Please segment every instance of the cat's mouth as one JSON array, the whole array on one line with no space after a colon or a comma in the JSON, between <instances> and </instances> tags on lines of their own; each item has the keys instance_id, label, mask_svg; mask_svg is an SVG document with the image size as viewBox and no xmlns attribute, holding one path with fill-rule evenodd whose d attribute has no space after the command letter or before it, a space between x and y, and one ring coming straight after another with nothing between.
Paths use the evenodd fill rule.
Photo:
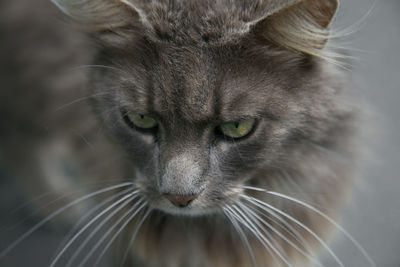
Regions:
<instances>
[{"instance_id":1,"label":"cat's mouth","mask_svg":"<svg viewBox=\"0 0 400 267\"><path fill-rule=\"evenodd\" d=\"M172 215L193 216L200 216L213 214L222 212L225 206L229 206L237 202L243 192L242 182L234 183L221 183L215 184L207 182L185 191L191 193L184 193L184 190L178 190L178 188L185 188L178 185L175 190L172 190L168 192L164 191L153 181L137 170L134 182L134 187L138 189L139 193L144 201L152 208Z\"/></svg>"},{"instance_id":2,"label":"cat's mouth","mask_svg":"<svg viewBox=\"0 0 400 267\"><path fill-rule=\"evenodd\" d=\"M143 186L138 186L141 195L152 208L159 210L168 214L188 216L200 216L213 214L222 212L224 207L236 202L239 198L241 190L237 188L232 188L226 192L216 192L206 187L202 188L198 194L187 195L181 194L163 194L154 188L150 188L142 185Z\"/></svg>"},{"instance_id":3,"label":"cat's mouth","mask_svg":"<svg viewBox=\"0 0 400 267\"><path fill-rule=\"evenodd\" d=\"M222 209L218 206L209 205L202 194L198 195L182 195L162 194L158 194L158 196L146 197L148 199L148 203L154 208L162 211L166 213L176 215L199 216L218 212Z\"/></svg>"}]
</instances>

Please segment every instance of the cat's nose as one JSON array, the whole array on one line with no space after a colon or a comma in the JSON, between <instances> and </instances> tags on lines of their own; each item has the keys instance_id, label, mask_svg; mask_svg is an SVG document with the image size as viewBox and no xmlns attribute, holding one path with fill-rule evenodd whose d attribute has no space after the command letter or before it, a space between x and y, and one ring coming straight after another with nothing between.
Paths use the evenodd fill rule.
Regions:
<instances>
[{"instance_id":1,"label":"cat's nose","mask_svg":"<svg viewBox=\"0 0 400 267\"><path fill-rule=\"evenodd\" d=\"M185 207L189 205L198 195L179 195L167 194L162 195L169 200L172 204L178 207Z\"/></svg>"}]
</instances>

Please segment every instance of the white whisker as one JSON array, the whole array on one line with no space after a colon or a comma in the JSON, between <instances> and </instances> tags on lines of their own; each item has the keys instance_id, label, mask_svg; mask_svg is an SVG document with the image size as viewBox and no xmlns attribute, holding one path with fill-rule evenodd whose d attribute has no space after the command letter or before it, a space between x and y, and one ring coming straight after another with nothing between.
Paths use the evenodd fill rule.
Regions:
<instances>
[{"instance_id":1,"label":"white whisker","mask_svg":"<svg viewBox=\"0 0 400 267\"><path fill-rule=\"evenodd\" d=\"M52 112L57 112L70 106L75 104L89 99L94 98L98 96L101 96L110 94L110 92L101 92L103 93L99 93L86 96L78 98L74 100L64 104L59 107Z\"/></svg>"},{"instance_id":2,"label":"white whisker","mask_svg":"<svg viewBox=\"0 0 400 267\"><path fill-rule=\"evenodd\" d=\"M256 218L250 214L243 209L243 204L239 202L238 205L240 206L236 206L236 210L241 213L241 215L247 219L255 228L256 229L260 229L266 236L266 240L270 240L270 245L274 252L281 258L284 263L291 267L293 265L287 260L287 256L286 254L283 250L281 246L271 234L267 231L264 228L259 222ZM275 243L276 247L274 245Z\"/></svg>"},{"instance_id":3,"label":"white whisker","mask_svg":"<svg viewBox=\"0 0 400 267\"><path fill-rule=\"evenodd\" d=\"M117 71L121 73L126 73L127 72L122 69L117 68L112 66L101 65L97 65L91 64L93 65L81 65L76 67L70 68L70 71L78 70L88 68L102 68L106 69L113 70Z\"/></svg>"},{"instance_id":4,"label":"white whisker","mask_svg":"<svg viewBox=\"0 0 400 267\"><path fill-rule=\"evenodd\" d=\"M255 256L247 238L243 230L237 222L233 216L232 217L229 211L227 211L224 207L224 213L229 220L232 224L235 229L238 233L240 238L245 245L246 248L249 254L251 260L252 266L257 267L257 263L255 257Z\"/></svg>"},{"instance_id":5,"label":"white whisker","mask_svg":"<svg viewBox=\"0 0 400 267\"><path fill-rule=\"evenodd\" d=\"M126 200L120 207L116 209L109 215L112 215L106 218L106 219L112 216L130 202L135 198L132 193L123 197L105 209L85 225L78 233L73 236L70 240L64 247L56 256L52 262L51 261L50 267L54 267L57 262L64 253L79 236L103 215L113 208L117 205Z\"/></svg>"},{"instance_id":6,"label":"white whisker","mask_svg":"<svg viewBox=\"0 0 400 267\"><path fill-rule=\"evenodd\" d=\"M356 241L354 237L334 220L321 211L310 205L302 201L297 199L277 192L264 190L259 188L249 186L245 186L242 188L249 189L264 192L268 194L272 195L292 201L298 204L311 210L316 213L322 217L334 226L346 236L357 248L363 255L367 260L371 266L376 267L376 264L365 250L358 241Z\"/></svg>"},{"instance_id":7,"label":"white whisker","mask_svg":"<svg viewBox=\"0 0 400 267\"><path fill-rule=\"evenodd\" d=\"M49 221L69 208L82 202L97 195L110 191L120 188L128 186L132 186L133 183L129 182L128 182L108 187L94 192L81 197L74 201L68 204L54 212L38 223L16 240L9 246L0 253L0 259L1 259L19 244L25 239L28 237L39 228Z\"/></svg>"},{"instance_id":8,"label":"white whisker","mask_svg":"<svg viewBox=\"0 0 400 267\"><path fill-rule=\"evenodd\" d=\"M359 242L355 240L355 238L335 221L324 213L323 212L308 204L295 198L276 192L271 191L267 191L266 193L280 197L285 199L290 200L311 210L313 211L325 219L342 232L346 237L350 239L357 248L364 256L370 264L372 266L376 267L376 264L369 255Z\"/></svg>"},{"instance_id":9,"label":"white whisker","mask_svg":"<svg viewBox=\"0 0 400 267\"><path fill-rule=\"evenodd\" d=\"M78 257L80 253L84 248L101 228L108 222L109 222L111 218L115 216L118 212L128 204L138 197L137 195L131 194L132 197L127 200L114 210L96 226L96 228L91 231L91 232L80 245L73 254L68 261L65 266L68 267L72 266L74 260ZM118 204L121 202L121 198L118 202ZM109 211L110 209L106 210ZM99 214L98 216L95 217L99 217ZM122 199L123 200L127 199L125 198L126 199Z\"/></svg>"},{"instance_id":10,"label":"white whisker","mask_svg":"<svg viewBox=\"0 0 400 267\"><path fill-rule=\"evenodd\" d=\"M91 216L106 204L129 192L133 190L134 189L130 188L112 196L107 198L88 211L89 212L79 219L77 223L75 223L71 230L68 233L65 237L60 243L61 244L59 248L55 251L60 251L70 239L73 233L83 225L80 225L84 222Z\"/></svg>"},{"instance_id":11,"label":"white whisker","mask_svg":"<svg viewBox=\"0 0 400 267\"><path fill-rule=\"evenodd\" d=\"M101 252L98 257L95 263L94 262L94 266L98 266L102 258L106 252L113 242L118 236L125 228L130 221L147 205L147 203L143 203L125 222L120 228L114 235L108 243Z\"/></svg>"},{"instance_id":12,"label":"white whisker","mask_svg":"<svg viewBox=\"0 0 400 267\"><path fill-rule=\"evenodd\" d=\"M129 255L129 251L134 242L135 239L140 228L144 222L150 214L152 210L150 207L148 210L139 222L137 226L136 227L135 231L132 236L129 242L126 250L123 257L121 265L123 266L123 265L127 259L128 255Z\"/></svg>"},{"instance_id":13,"label":"white whisker","mask_svg":"<svg viewBox=\"0 0 400 267\"><path fill-rule=\"evenodd\" d=\"M78 265L78 267L82 267L89 259L97 249L103 242L113 230L117 227L120 222L132 212L136 209L136 207L142 203L144 201L140 200L139 201L135 203L133 207L131 208L120 217L108 230L96 244L86 255L82 262Z\"/></svg>"},{"instance_id":14,"label":"white whisker","mask_svg":"<svg viewBox=\"0 0 400 267\"><path fill-rule=\"evenodd\" d=\"M239 204L242 208L243 209L248 211L249 216L254 216L253 220L256 221L256 219L262 223L274 232L286 242L294 248L301 254L305 257L317 264L319 266L323 267L323 266L320 261L319 261L303 250L291 241L274 227L260 217L243 203L239 203Z\"/></svg>"},{"instance_id":15,"label":"white whisker","mask_svg":"<svg viewBox=\"0 0 400 267\"><path fill-rule=\"evenodd\" d=\"M65 194L63 194L55 198L48 201L47 200L45 205L40 206L41 210L47 208L61 200L73 197L74 195L79 193L83 191L85 191L86 190L81 188ZM19 210L25 207L30 205L35 202L48 196L50 196L57 193L57 191L63 191L64 189L64 188L63 188L55 190L51 190L36 197L22 204L14 210L9 213L11 214L15 213ZM33 212L32 212L24 218L16 223L10 226L5 226L0 229L0 232L7 231L9 231L15 228L28 220L33 216L40 213L40 212L41 211L37 210ZM84 183L85 187L91 186L97 186L100 184L105 183L103 182L99 183ZM120 180L113 180L115 181L119 181L120 183ZM67 188L65 188L65 190L67 190Z\"/></svg>"},{"instance_id":16,"label":"white whisker","mask_svg":"<svg viewBox=\"0 0 400 267\"><path fill-rule=\"evenodd\" d=\"M260 232L252 223L252 222L247 219L249 218L243 217L243 214L239 215L238 212L234 211L231 207L229 209L232 215L238 219L238 221L248 228L264 247L279 265L281 265L280 261L276 259L275 255L280 255L272 245L270 241L263 235ZM282 256L279 257L282 259ZM234 205L235 209L237 209Z\"/></svg>"},{"instance_id":17,"label":"white whisker","mask_svg":"<svg viewBox=\"0 0 400 267\"><path fill-rule=\"evenodd\" d=\"M272 210L268 213L272 215L272 217L262 212L258 209L254 207L249 206L248 208L252 209L255 212L268 219L272 221L280 227L291 236L308 251L312 251L311 247L309 246L307 242L301 234L289 223L280 216L273 211Z\"/></svg>"},{"instance_id":18,"label":"white whisker","mask_svg":"<svg viewBox=\"0 0 400 267\"><path fill-rule=\"evenodd\" d=\"M269 212L270 209L275 211L280 214L297 224L313 236L329 253L341 267L344 267L344 265L341 261L336 255L329 247L318 235L305 225L296 219L284 212L266 203L255 198L244 195L242 195L242 197L267 212Z\"/></svg>"}]
</instances>

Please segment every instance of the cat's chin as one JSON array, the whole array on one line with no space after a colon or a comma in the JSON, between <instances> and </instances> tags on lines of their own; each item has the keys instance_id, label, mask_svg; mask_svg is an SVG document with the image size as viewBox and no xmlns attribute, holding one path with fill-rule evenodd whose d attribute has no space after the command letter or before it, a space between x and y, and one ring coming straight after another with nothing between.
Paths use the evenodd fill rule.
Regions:
<instances>
[{"instance_id":1,"label":"cat's chin","mask_svg":"<svg viewBox=\"0 0 400 267\"><path fill-rule=\"evenodd\" d=\"M171 209L159 208L157 209L169 215L177 216L181 216L196 217L205 216L217 213L221 210L216 209L212 210L197 209L181 208Z\"/></svg>"},{"instance_id":2,"label":"cat's chin","mask_svg":"<svg viewBox=\"0 0 400 267\"><path fill-rule=\"evenodd\" d=\"M217 208L200 208L195 206L183 207L184 208L165 205L152 205L154 209L158 210L169 215L178 216L185 216L194 217L205 216L214 214L222 212L221 211L221 209Z\"/></svg>"}]
</instances>

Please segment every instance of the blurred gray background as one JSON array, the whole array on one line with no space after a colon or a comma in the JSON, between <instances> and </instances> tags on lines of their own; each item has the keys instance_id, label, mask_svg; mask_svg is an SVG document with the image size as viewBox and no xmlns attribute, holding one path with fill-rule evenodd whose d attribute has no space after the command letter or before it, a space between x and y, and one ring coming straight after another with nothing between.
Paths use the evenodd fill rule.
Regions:
<instances>
[{"instance_id":1,"label":"blurred gray background","mask_svg":"<svg viewBox=\"0 0 400 267\"><path fill-rule=\"evenodd\" d=\"M343 225L365 248L380 267L400 267L400 199L399 195L400 185L400 54L400 0L377 0L373 9L367 17L363 17L374 4L374 0L342 0L341 6L334 26L340 29L349 27L364 18L362 23L356 27L357 31L346 39L347 45L356 50L349 53L357 58L353 63L353 77L361 93L372 106L375 114L376 122L370 122L379 126L379 130L371 137L368 148L371 153L371 158L365 165L361 182L356 186L350 205L346 208L343 220ZM18 247L17 252L11 253L2 266L7 267L27 266L32 267L48 266L49 261L62 236L62 231L55 231L50 226L42 228ZM21 224L16 224L21 218L21 214L25 214L23 209L15 213L10 212L24 201L11 182L0 170L0 247L3 248L27 229L35 219L28 220ZM359 267L368 266L367 261L349 240L339 235L332 243L333 249L348 267ZM328 257L323 255L325 267L338 266ZM14 225L13 229L8 229L8 225Z\"/></svg>"},{"instance_id":2,"label":"blurred gray background","mask_svg":"<svg viewBox=\"0 0 400 267\"><path fill-rule=\"evenodd\" d=\"M360 91L366 98L374 110L376 122L371 122L379 126L370 140L370 148L371 158L365 165L362 177L362 182L355 189L354 197L344 216L344 226L366 249L378 266L387 267L400 267L400 119L400 0L377 0L371 13L358 31L348 38L352 47L362 51L350 53L358 58L354 65L354 78L360 87ZM339 27L351 25L362 17L371 7L375 2L371 0L349 0L343 1L336 21ZM334 244L334 248L346 262L346 266L357 267L368 266L358 251L344 238L338 238ZM332 262L327 261L329 266L334 266Z\"/></svg>"}]
</instances>

